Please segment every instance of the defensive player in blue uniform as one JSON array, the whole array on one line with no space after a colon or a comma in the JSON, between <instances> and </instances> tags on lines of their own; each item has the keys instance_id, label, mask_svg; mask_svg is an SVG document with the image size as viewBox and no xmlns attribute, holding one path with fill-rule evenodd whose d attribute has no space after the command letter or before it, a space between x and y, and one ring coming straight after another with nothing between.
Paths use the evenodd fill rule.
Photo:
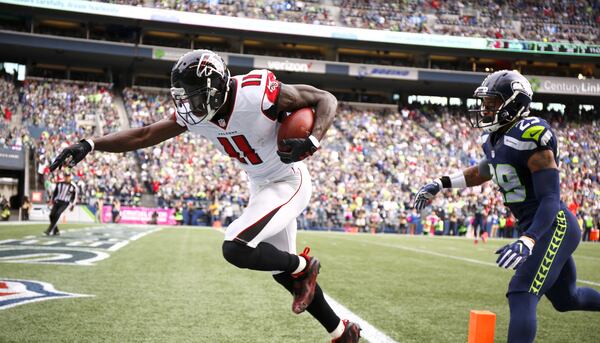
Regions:
<instances>
[{"instance_id":1,"label":"defensive player in blue uniform","mask_svg":"<svg viewBox=\"0 0 600 343\"><path fill-rule=\"evenodd\" d=\"M560 199L559 162L559 151L556 137L549 124L541 118L529 117L529 107L533 93L529 81L518 72L504 70L490 74L476 90L474 96L481 100L480 108L469 112L472 127L484 129L481 141L485 157L479 164L451 176L444 176L422 187L415 197L414 208L422 210L442 188L460 188L476 186L491 180L496 183L503 195L505 203L516 217L521 234L520 238L495 252L499 255L496 261L499 267L517 269L509 284L507 295L510 311L508 342L533 342L536 332L536 306L541 296L545 295L557 310L562 312L577 310L600 311L600 293L593 289L576 286L576 270L572 255L580 240L581 232L576 218Z\"/></svg>"}]
</instances>

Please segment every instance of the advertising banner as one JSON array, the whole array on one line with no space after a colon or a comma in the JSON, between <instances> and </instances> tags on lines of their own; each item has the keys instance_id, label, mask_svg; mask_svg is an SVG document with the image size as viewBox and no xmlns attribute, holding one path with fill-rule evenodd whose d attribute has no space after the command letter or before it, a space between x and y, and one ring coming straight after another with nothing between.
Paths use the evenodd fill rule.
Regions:
<instances>
[{"instance_id":1,"label":"advertising banner","mask_svg":"<svg viewBox=\"0 0 600 343\"><path fill-rule=\"evenodd\" d=\"M119 214L121 218L119 223L128 224L147 224L151 221L153 212L158 213L157 224L166 225L174 225L176 224L174 216L175 210L173 209L152 208L136 207L130 207L122 206ZM112 206L104 206L102 210L102 223L112 223Z\"/></svg>"},{"instance_id":2,"label":"advertising banner","mask_svg":"<svg viewBox=\"0 0 600 343\"><path fill-rule=\"evenodd\" d=\"M25 165L24 152L21 147L0 147L0 169L9 170L23 170Z\"/></svg>"},{"instance_id":3,"label":"advertising banner","mask_svg":"<svg viewBox=\"0 0 600 343\"><path fill-rule=\"evenodd\" d=\"M356 64L351 64L349 68L349 75L353 76L362 77L380 78L393 79L416 80L418 79L418 73L417 69L407 68L403 67L385 66L378 65Z\"/></svg>"},{"instance_id":4,"label":"advertising banner","mask_svg":"<svg viewBox=\"0 0 600 343\"><path fill-rule=\"evenodd\" d=\"M588 96L600 96L600 80L594 79L582 79L558 77L532 76L528 76L528 78L531 83L533 91L538 93L557 94Z\"/></svg>"},{"instance_id":5,"label":"advertising banner","mask_svg":"<svg viewBox=\"0 0 600 343\"><path fill-rule=\"evenodd\" d=\"M326 70L325 63L320 61L302 59L284 58L274 57L254 56L254 68L259 69L267 69L273 71L285 71L292 72L313 73L324 74Z\"/></svg>"},{"instance_id":6,"label":"advertising banner","mask_svg":"<svg viewBox=\"0 0 600 343\"><path fill-rule=\"evenodd\" d=\"M487 39L487 49L505 51L549 54L577 55L592 56L596 56L600 55L600 45L577 44L566 42L541 42L531 41L511 40L491 39Z\"/></svg>"},{"instance_id":7,"label":"advertising banner","mask_svg":"<svg viewBox=\"0 0 600 343\"><path fill-rule=\"evenodd\" d=\"M94 216L85 205L76 205L71 212L69 207L63 212L59 221L58 224L59 225L67 223L92 223L96 221ZM37 204L33 203L30 213L29 220L32 221L43 221L48 222L51 209L47 204Z\"/></svg>"},{"instance_id":8,"label":"advertising banner","mask_svg":"<svg viewBox=\"0 0 600 343\"><path fill-rule=\"evenodd\" d=\"M177 61L181 56L190 51L189 49L176 48L164 47L152 47L152 58L156 60ZM227 64L229 63L228 58L230 54L219 52L219 54Z\"/></svg>"}]
</instances>

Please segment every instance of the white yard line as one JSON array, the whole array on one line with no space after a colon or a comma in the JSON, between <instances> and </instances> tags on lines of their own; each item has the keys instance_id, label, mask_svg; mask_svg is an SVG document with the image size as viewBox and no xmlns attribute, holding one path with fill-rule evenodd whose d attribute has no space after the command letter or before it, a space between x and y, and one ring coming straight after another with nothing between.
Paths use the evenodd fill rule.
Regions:
<instances>
[{"instance_id":1,"label":"white yard line","mask_svg":"<svg viewBox=\"0 0 600 343\"><path fill-rule=\"evenodd\" d=\"M324 293L324 296L329 304L339 317L343 319L347 319L358 324L361 328L361 338L369 342L376 343L398 343L398 342L389 337L362 318L355 314L344 306L328 295ZM222 229L220 230L215 230L223 234L226 232Z\"/></svg>"},{"instance_id":2,"label":"white yard line","mask_svg":"<svg viewBox=\"0 0 600 343\"><path fill-rule=\"evenodd\" d=\"M334 299L324 293L324 297L340 318L347 319L353 322L358 324L361 328L361 338L369 342L378 343L398 343L394 340L354 313L339 303Z\"/></svg>"},{"instance_id":3,"label":"white yard line","mask_svg":"<svg viewBox=\"0 0 600 343\"><path fill-rule=\"evenodd\" d=\"M577 282L585 284L587 284L595 286L600 287L600 283L595 282L586 280L578 279Z\"/></svg>"},{"instance_id":4,"label":"white yard line","mask_svg":"<svg viewBox=\"0 0 600 343\"><path fill-rule=\"evenodd\" d=\"M49 224L49 220L45 220L47 221L16 221L0 222L0 226L17 226L26 225L45 224Z\"/></svg>"},{"instance_id":5,"label":"white yard line","mask_svg":"<svg viewBox=\"0 0 600 343\"><path fill-rule=\"evenodd\" d=\"M129 237L129 241L134 241L142 237L151 233L153 233L161 230L162 228L163 227L159 227L152 230L141 232L136 235L135 235L130 238Z\"/></svg>"},{"instance_id":6,"label":"white yard line","mask_svg":"<svg viewBox=\"0 0 600 343\"><path fill-rule=\"evenodd\" d=\"M129 244L129 243L149 234L152 233L162 230L162 227L160 227L155 229L143 232L140 233L130 238L129 239L116 244L107 250L113 252L118 250Z\"/></svg>"},{"instance_id":7,"label":"white yard line","mask_svg":"<svg viewBox=\"0 0 600 343\"><path fill-rule=\"evenodd\" d=\"M600 261L600 257L595 257L583 255L576 254L578 255L573 255L575 259L584 259L591 260Z\"/></svg>"},{"instance_id":8,"label":"white yard line","mask_svg":"<svg viewBox=\"0 0 600 343\"><path fill-rule=\"evenodd\" d=\"M498 266L494 263L490 262L486 262L474 259L440 253L424 249L415 248L392 244L376 242L365 240L359 241L346 237L342 238L351 241L360 243L364 243L381 246L399 249L414 252L427 254L436 256L440 257L453 259L471 263L489 266L496 267ZM600 287L600 283L586 280L579 279L576 281L583 284L587 284Z\"/></svg>"}]
</instances>

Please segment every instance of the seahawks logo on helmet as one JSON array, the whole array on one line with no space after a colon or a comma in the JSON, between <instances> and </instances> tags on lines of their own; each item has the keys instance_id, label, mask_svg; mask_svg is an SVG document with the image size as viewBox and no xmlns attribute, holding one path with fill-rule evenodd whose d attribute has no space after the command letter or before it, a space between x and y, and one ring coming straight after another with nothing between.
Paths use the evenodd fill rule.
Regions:
<instances>
[{"instance_id":1,"label":"seahawks logo on helmet","mask_svg":"<svg viewBox=\"0 0 600 343\"><path fill-rule=\"evenodd\" d=\"M525 77L516 71L501 70L488 75L474 93L474 97L479 100L479 108L469 109L469 119L472 126L476 128L481 128L488 132L493 132L504 126L509 124L529 114L529 107L532 100L533 92L531 85Z\"/></svg>"},{"instance_id":2,"label":"seahawks logo on helmet","mask_svg":"<svg viewBox=\"0 0 600 343\"><path fill-rule=\"evenodd\" d=\"M513 90L513 92L517 92L517 91L521 92L525 94L529 97L531 98L533 96L533 92L531 84L528 82L524 83L520 80L516 80L511 83L511 86Z\"/></svg>"}]
</instances>

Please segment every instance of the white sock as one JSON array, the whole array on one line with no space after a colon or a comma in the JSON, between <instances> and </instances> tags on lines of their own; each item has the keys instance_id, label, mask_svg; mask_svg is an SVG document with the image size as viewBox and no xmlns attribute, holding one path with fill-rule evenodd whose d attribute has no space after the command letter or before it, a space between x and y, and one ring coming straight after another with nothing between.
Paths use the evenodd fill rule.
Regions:
<instances>
[{"instance_id":1,"label":"white sock","mask_svg":"<svg viewBox=\"0 0 600 343\"><path fill-rule=\"evenodd\" d=\"M301 272L302 271L306 268L307 263L305 258L301 256L297 256L299 260L299 264L295 271L291 274L296 274Z\"/></svg>"},{"instance_id":2,"label":"white sock","mask_svg":"<svg viewBox=\"0 0 600 343\"><path fill-rule=\"evenodd\" d=\"M345 327L345 326L342 320L340 318L340 321L337 327L334 331L330 332L330 334L333 339L337 339L338 338L343 334Z\"/></svg>"}]
</instances>

